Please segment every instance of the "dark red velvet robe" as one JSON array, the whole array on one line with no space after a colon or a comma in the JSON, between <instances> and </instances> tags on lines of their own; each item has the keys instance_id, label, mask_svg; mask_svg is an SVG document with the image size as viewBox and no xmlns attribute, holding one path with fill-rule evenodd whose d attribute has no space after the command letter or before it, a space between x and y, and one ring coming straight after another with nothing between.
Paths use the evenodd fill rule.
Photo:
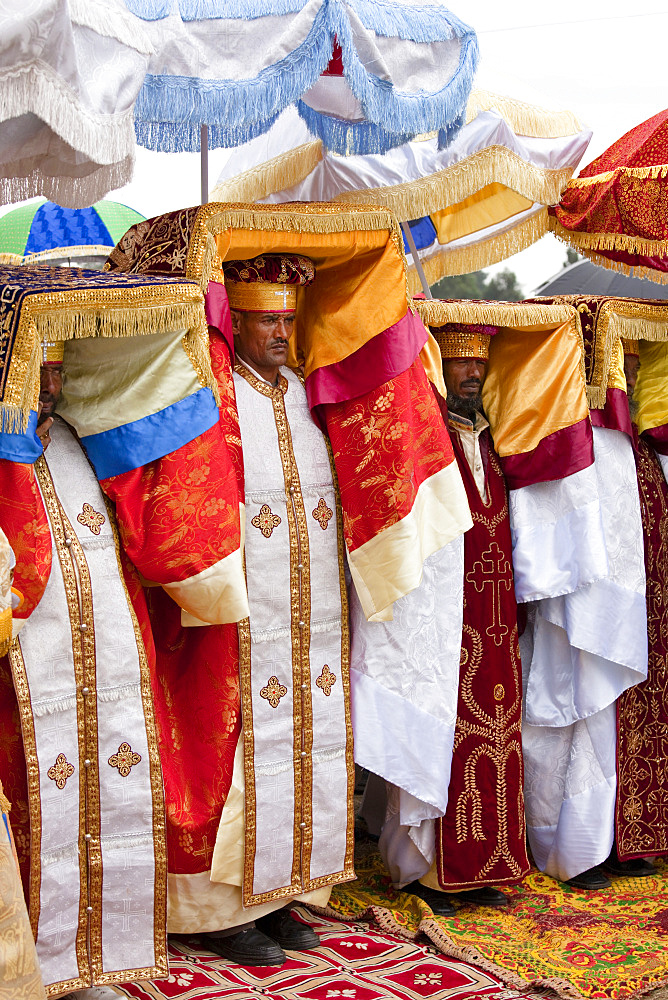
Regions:
<instances>
[{"instance_id":1,"label":"dark red velvet robe","mask_svg":"<svg viewBox=\"0 0 668 1000\"><path fill-rule=\"evenodd\" d=\"M647 680L627 690L617 701L618 730L617 761L616 841L619 858L625 860L650 855L668 854L668 487L659 460L651 447L642 438L637 442L636 461L644 538L649 659Z\"/></svg>"},{"instance_id":2,"label":"dark red velvet robe","mask_svg":"<svg viewBox=\"0 0 668 1000\"><path fill-rule=\"evenodd\" d=\"M457 719L447 812L436 826L437 873L441 889L448 890L517 883L529 870L526 848L521 737L522 687L506 485L488 431L481 435L481 451L487 452L486 477L486 499L482 500L456 434L452 440L473 516L473 528L464 535L464 614Z\"/></svg>"}]
</instances>

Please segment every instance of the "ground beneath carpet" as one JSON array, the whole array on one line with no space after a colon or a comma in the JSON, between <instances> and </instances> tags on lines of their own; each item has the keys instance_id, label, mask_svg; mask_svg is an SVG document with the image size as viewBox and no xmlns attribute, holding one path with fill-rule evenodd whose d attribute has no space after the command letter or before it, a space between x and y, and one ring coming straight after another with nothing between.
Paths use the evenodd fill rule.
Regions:
<instances>
[{"instance_id":1,"label":"ground beneath carpet","mask_svg":"<svg viewBox=\"0 0 668 1000\"><path fill-rule=\"evenodd\" d=\"M437 1000L464 1000L470 998L496 1000L544 1000L545 993L538 990L510 990L497 976L441 954L426 942L417 943L383 930L364 921L345 922L337 918L308 914L308 921L320 936L321 946L312 952L291 954L282 968L248 969L234 965L207 952L196 938L170 939L170 976L167 980L148 983L137 983L114 989L118 995L136 1000L268 1000Z\"/></svg>"}]
</instances>

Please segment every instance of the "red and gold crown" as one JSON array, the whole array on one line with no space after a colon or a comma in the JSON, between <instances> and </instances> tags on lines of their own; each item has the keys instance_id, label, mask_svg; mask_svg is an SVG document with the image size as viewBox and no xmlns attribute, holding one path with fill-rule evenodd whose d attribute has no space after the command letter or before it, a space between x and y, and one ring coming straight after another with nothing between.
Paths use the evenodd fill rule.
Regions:
<instances>
[{"instance_id":1,"label":"red and gold crown","mask_svg":"<svg viewBox=\"0 0 668 1000\"><path fill-rule=\"evenodd\" d=\"M479 358L487 361L489 351L490 337L497 333L498 327L490 325L449 323L439 327L430 327L431 331L439 346L442 358Z\"/></svg>"},{"instance_id":2,"label":"red and gold crown","mask_svg":"<svg viewBox=\"0 0 668 1000\"><path fill-rule=\"evenodd\" d=\"M42 343L41 362L42 366L59 366L63 364L64 354L64 341L49 342L43 341Z\"/></svg>"},{"instance_id":3,"label":"red and gold crown","mask_svg":"<svg viewBox=\"0 0 668 1000\"><path fill-rule=\"evenodd\" d=\"M283 253L270 254L266 253L249 260L224 261L222 267L230 308L243 311L281 313L294 311L296 306L297 287L311 284L315 277L315 267L310 259L302 255Z\"/></svg>"}]
</instances>

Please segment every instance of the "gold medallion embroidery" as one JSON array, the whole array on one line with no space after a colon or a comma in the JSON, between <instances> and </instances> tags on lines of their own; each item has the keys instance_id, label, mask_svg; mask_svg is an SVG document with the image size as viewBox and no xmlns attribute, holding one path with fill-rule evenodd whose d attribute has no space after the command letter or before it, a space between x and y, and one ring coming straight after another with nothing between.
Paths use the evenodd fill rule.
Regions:
<instances>
[{"instance_id":1,"label":"gold medallion embroidery","mask_svg":"<svg viewBox=\"0 0 668 1000\"><path fill-rule=\"evenodd\" d=\"M336 675L331 672L327 664L325 664L320 676L316 680L316 684L323 692L325 696L329 697L333 686L336 682Z\"/></svg>"},{"instance_id":2,"label":"gold medallion embroidery","mask_svg":"<svg viewBox=\"0 0 668 1000\"><path fill-rule=\"evenodd\" d=\"M48 769L47 774L49 778L55 782L58 789L62 790L65 786L67 781L74 773L75 768L67 760L64 754L60 753L57 757L54 765Z\"/></svg>"},{"instance_id":3,"label":"gold medallion embroidery","mask_svg":"<svg viewBox=\"0 0 668 1000\"><path fill-rule=\"evenodd\" d=\"M502 684L499 683L495 685L493 694L496 701L503 701L505 694L505 690Z\"/></svg>"},{"instance_id":4,"label":"gold medallion embroidery","mask_svg":"<svg viewBox=\"0 0 668 1000\"><path fill-rule=\"evenodd\" d=\"M77 521L81 524L89 528L94 535L99 535L101 526L106 521L105 516L98 512L88 503L84 502L82 512L77 515Z\"/></svg>"},{"instance_id":5,"label":"gold medallion embroidery","mask_svg":"<svg viewBox=\"0 0 668 1000\"><path fill-rule=\"evenodd\" d=\"M281 522L280 516L273 514L270 508L267 504L262 504L259 514L254 517L251 521L252 525L260 530L264 537L268 538L272 535L274 528L278 526Z\"/></svg>"},{"instance_id":6,"label":"gold medallion embroidery","mask_svg":"<svg viewBox=\"0 0 668 1000\"><path fill-rule=\"evenodd\" d=\"M280 683L277 677L274 674L268 681L266 686L260 690L260 695L263 699L267 700L272 708L277 708L282 697L287 694L287 687Z\"/></svg>"},{"instance_id":7,"label":"gold medallion embroidery","mask_svg":"<svg viewBox=\"0 0 668 1000\"><path fill-rule=\"evenodd\" d=\"M312 513L313 518L319 523L322 530L326 530L329 522L333 516L333 512L327 505L323 497L321 497Z\"/></svg>"},{"instance_id":8,"label":"gold medallion embroidery","mask_svg":"<svg viewBox=\"0 0 668 1000\"><path fill-rule=\"evenodd\" d=\"M130 773L131 769L141 761L141 755L132 751L130 744L126 742L120 744L117 753L113 754L108 760L108 764L112 767L118 769L119 773L122 777L127 777Z\"/></svg>"}]
</instances>

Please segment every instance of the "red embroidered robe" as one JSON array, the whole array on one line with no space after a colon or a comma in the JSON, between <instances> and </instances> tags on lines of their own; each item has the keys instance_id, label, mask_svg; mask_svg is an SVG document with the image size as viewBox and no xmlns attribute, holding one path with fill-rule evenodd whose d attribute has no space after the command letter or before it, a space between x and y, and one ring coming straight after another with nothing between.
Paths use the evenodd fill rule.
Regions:
<instances>
[{"instance_id":1,"label":"red embroidered robe","mask_svg":"<svg viewBox=\"0 0 668 1000\"><path fill-rule=\"evenodd\" d=\"M464 613L457 718L447 812L436 824L437 875L443 890L467 889L482 885L514 884L530 870L526 853L521 736L521 674L506 485L487 429L481 433L481 442L488 455L485 477L486 497L482 499L457 436L453 434L454 451L464 481L474 525L464 536Z\"/></svg>"},{"instance_id":2,"label":"red embroidered robe","mask_svg":"<svg viewBox=\"0 0 668 1000\"><path fill-rule=\"evenodd\" d=\"M617 759L616 845L619 857L624 860L650 855L668 854L668 487L659 460L651 447L642 438L637 441L636 462L644 538L649 661L647 680L625 691L617 703L618 732Z\"/></svg>"}]
</instances>

